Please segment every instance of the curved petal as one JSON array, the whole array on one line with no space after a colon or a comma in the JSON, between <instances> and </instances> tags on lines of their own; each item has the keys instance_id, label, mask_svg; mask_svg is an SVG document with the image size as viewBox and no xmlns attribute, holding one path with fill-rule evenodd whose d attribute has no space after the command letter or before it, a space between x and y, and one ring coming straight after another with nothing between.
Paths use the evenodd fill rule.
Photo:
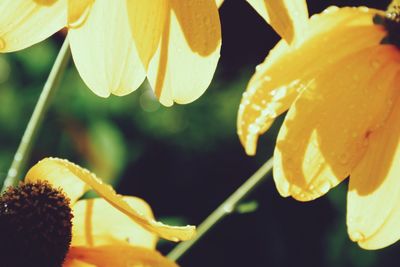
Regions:
<instances>
[{"instance_id":1,"label":"curved petal","mask_svg":"<svg viewBox=\"0 0 400 267\"><path fill-rule=\"evenodd\" d=\"M45 180L52 184L56 188L61 188L71 200L71 204L75 203L89 188L84 181L78 178L74 172L64 167L64 164L61 160L52 158L45 158L36 164L28 171L24 180L26 182L33 182L42 180Z\"/></svg>"},{"instance_id":2,"label":"curved petal","mask_svg":"<svg viewBox=\"0 0 400 267\"><path fill-rule=\"evenodd\" d=\"M73 207L73 212L74 216L73 220L72 239L71 246L98 246L105 245L128 244L144 247L151 249L155 249L157 238L155 235L145 230L130 218L116 209L106 201L100 198L92 199L79 200ZM138 198L125 196L123 199L130 207L148 218L154 219L151 209L147 203Z\"/></svg>"},{"instance_id":3,"label":"curved petal","mask_svg":"<svg viewBox=\"0 0 400 267\"><path fill-rule=\"evenodd\" d=\"M102 97L107 97L111 94L122 96L127 94L137 89L143 81L145 77L145 72L143 66L139 57L130 31L125 2L124 0L118 0L114 1L96 1L83 6L80 4L73 5L81 1L72 1L69 7L70 16L77 16L74 12L78 10L84 18L78 19L74 17L74 23L69 25L69 37L73 59L80 75L89 88L96 94Z\"/></svg>"},{"instance_id":4,"label":"curved petal","mask_svg":"<svg viewBox=\"0 0 400 267\"><path fill-rule=\"evenodd\" d=\"M65 177L60 175L67 174L67 180L74 178L77 180L79 179L89 186L108 202L117 209L128 216L137 223L146 229L158 235L163 238L173 241L187 240L192 238L195 233L195 226L187 226L183 227L171 226L166 225L160 222L155 221L152 217L147 216L128 204L121 195L118 195L111 186L105 184L92 173L85 169L75 164L63 159L55 158L46 158L34 166L36 170L39 169L42 173L47 174L49 173L53 176L48 175L41 178L42 180L47 179L47 177L51 178L50 182L55 181L55 184L64 182L58 180L56 175L59 173L59 177ZM33 173L28 173L27 177L34 177ZM51 166L50 172L47 170L47 166Z\"/></svg>"},{"instance_id":5,"label":"curved petal","mask_svg":"<svg viewBox=\"0 0 400 267\"><path fill-rule=\"evenodd\" d=\"M154 0L150 1L146 0L131 0L127 2L128 12L132 34L141 59L146 69L147 69L150 60L154 55L159 46L163 30L165 26L167 15L169 11L169 1L165 0Z\"/></svg>"},{"instance_id":6,"label":"curved petal","mask_svg":"<svg viewBox=\"0 0 400 267\"><path fill-rule=\"evenodd\" d=\"M87 19L91 9L94 2L94 0L68 0L68 27L71 28L76 28L81 26L85 23Z\"/></svg>"},{"instance_id":7,"label":"curved petal","mask_svg":"<svg viewBox=\"0 0 400 267\"><path fill-rule=\"evenodd\" d=\"M279 35L289 43L291 43L296 38L302 38L308 19L308 15L307 4L305 0L295 0L297 1L289 0L247 0L259 14L263 17L266 22L270 24Z\"/></svg>"},{"instance_id":8,"label":"curved petal","mask_svg":"<svg viewBox=\"0 0 400 267\"><path fill-rule=\"evenodd\" d=\"M400 163L400 102L398 98L396 103L390 116L383 127L372 133L369 137L369 146L364 157L351 174L348 195L347 222L349 234L352 240L358 242L361 247L368 249L377 249L385 247L395 242L400 239L400 230L399 226L400 216L400 210L398 205L400 202L400 188L399 183ZM391 86L393 90L398 90L398 85L400 81L400 65L395 70L397 74L396 80L393 80L393 73L384 72L386 73L380 76L381 82L381 86Z\"/></svg>"},{"instance_id":9,"label":"curved petal","mask_svg":"<svg viewBox=\"0 0 400 267\"><path fill-rule=\"evenodd\" d=\"M140 247L136 247L128 245L115 245L113 246L87 247L71 247L68 255L67 256L67 262L74 259L100 267L124 267L128 266L147 267L177 267L177 265L172 261L166 258L156 251ZM73 265L68 265L72 267Z\"/></svg>"},{"instance_id":10,"label":"curved petal","mask_svg":"<svg viewBox=\"0 0 400 267\"><path fill-rule=\"evenodd\" d=\"M148 71L148 79L156 95L160 100L163 105L170 106L175 102L182 104L189 103L195 100L202 95L209 85L211 81L217 65L221 44L221 32L218 11L215 1L211 0L203 1L184 1L175 0L170 1L172 10L167 15L165 26L159 47L156 53L150 63Z\"/></svg>"},{"instance_id":11,"label":"curved petal","mask_svg":"<svg viewBox=\"0 0 400 267\"><path fill-rule=\"evenodd\" d=\"M35 44L45 39L61 29L66 25L67 18L66 15L66 0L53 1L49 3L40 3L43 1L25 0L2 0L0 3L1 16L0 17L0 52L10 52L23 49Z\"/></svg>"},{"instance_id":12,"label":"curved petal","mask_svg":"<svg viewBox=\"0 0 400 267\"><path fill-rule=\"evenodd\" d=\"M280 41L270 53L262 64L258 66L244 94L239 108L237 124L238 134L247 154L254 155L256 151L256 145L259 135L263 134L271 125L275 118L287 110L298 95L323 69L348 55L367 47L377 45L386 33L381 27L373 25L372 16L378 11L352 8L336 9L332 8L320 15L312 17L307 32L307 40L299 46L288 46L285 41Z\"/></svg>"},{"instance_id":13,"label":"curved petal","mask_svg":"<svg viewBox=\"0 0 400 267\"><path fill-rule=\"evenodd\" d=\"M274 156L274 179L279 192L284 196L291 195L298 200L305 201L314 199L324 194L331 188L347 177L363 155L367 147L369 134L380 126L387 117L391 107L388 103L394 99L393 87L381 87L381 78L389 69L398 66L393 66L394 57L399 54L394 46L377 46L364 49L326 68L322 74L316 77L314 81L304 89L290 109L279 133Z\"/></svg>"}]
</instances>

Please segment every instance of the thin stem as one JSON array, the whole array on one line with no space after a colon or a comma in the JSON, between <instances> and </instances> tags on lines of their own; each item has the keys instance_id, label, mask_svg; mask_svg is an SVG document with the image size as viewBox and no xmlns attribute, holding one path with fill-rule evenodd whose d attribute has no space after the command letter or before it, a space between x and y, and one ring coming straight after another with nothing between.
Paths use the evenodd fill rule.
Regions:
<instances>
[{"instance_id":1,"label":"thin stem","mask_svg":"<svg viewBox=\"0 0 400 267\"><path fill-rule=\"evenodd\" d=\"M14 157L10 168L4 181L2 191L3 191L8 187L16 184L20 178L21 172L30 156L33 143L37 133L42 123L45 114L51 101L55 91L59 84L68 63L70 56L69 43L67 38L66 38L61 48L41 93L27 126Z\"/></svg>"},{"instance_id":2,"label":"thin stem","mask_svg":"<svg viewBox=\"0 0 400 267\"><path fill-rule=\"evenodd\" d=\"M176 261L197 242L205 234L220 221L226 216L232 213L240 202L244 198L266 179L267 175L271 170L273 165L273 159L271 158L259 169L242 185L227 199L213 212L201 223L197 230L197 235L191 240L183 242L179 244L167 255L169 259Z\"/></svg>"}]
</instances>

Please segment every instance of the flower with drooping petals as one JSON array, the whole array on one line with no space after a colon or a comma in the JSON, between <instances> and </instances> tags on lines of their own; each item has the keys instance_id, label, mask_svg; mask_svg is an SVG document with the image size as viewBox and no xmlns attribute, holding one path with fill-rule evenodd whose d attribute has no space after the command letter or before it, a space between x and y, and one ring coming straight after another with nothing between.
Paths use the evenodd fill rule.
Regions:
<instances>
[{"instance_id":1,"label":"flower with drooping petals","mask_svg":"<svg viewBox=\"0 0 400 267\"><path fill-rule=\"evenodd\" d=\"M291 196L300 201L308 201L320 197L350 175L347 208L347 225L350 238L365 249L378 249L389 245L400 239L400 230L398 223L400 216L398 205L400 198L400 102L398 85L400 81L400 17L397 9L386 13L365 7L342 8L330 7L322 13L311 17L303 30L298 30L291 43L281 40L269 54L264 62L258 66L243 96L239 110L237 127L240 139L248 154L255 154L258 136L264 133L271 125L277 116L288 110L287 114L278 136L274 154L274 180L280 195Z\"/></svg>"},{"instance_id":2,"label":"flower with drooping petals","mask_svg":"<svg viewBox=\"0 0 400 267\"><path fill-rule=\"evenodd\" d=\"M9 266L38 266L49 267L60 266L62 262L64 267L93 266L101 267L110 266L120 267L131 266L177 266L175 263L165 258L154 249L158 236L175 241L190 239L194 234L194 227L190 226L182 227L173 227L155 221L150 208L147 203L137 197L117 195L109 185L104 184L92 173L66 160L54 158L45 158L30 169L25 178L23 183L16 187L10 187L0 198L0 229L2 238L8 238L1 242L2 264ZM78 200L88 189L92 189L99 194L100 198Z\"/></svg>"},{"instance_id":3,"label":"flower with drooping petals","mask_svg":"<svg viewBox=\"0 0 400 267\"><path fill-rule=\"evenodd\" d=\"M210 83L218 62L221 43L221 32L217 5L214 0L199 1L195 0L186 1L172 0L107 0L103 1L85 0L2 0L0 4L0 52L9 52L23 49L41 41L66 26L69 30L68 36L75 64L83 80L93 92L102 97L107 97L111 94L122 96L136 90L143 81L146 75L156 95L162 104L169 106L175 102L185 104L193 101L202 95Z\"/></svg>"}]
</instances>

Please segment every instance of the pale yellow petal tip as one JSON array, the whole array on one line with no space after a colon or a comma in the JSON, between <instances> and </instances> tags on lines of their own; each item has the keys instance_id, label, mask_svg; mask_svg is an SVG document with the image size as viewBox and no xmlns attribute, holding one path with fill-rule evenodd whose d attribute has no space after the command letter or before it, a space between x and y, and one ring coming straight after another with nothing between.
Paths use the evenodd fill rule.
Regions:
<instances>
[{"instance_id":1,"label":"pale yellow petal tip","mask_svg":"<svg viewBox=\"0 0 400 267\"><path fill-rule=\"evenodd\" d=\"M247 138L247 139L244 146L245 151L248 156L254 156L256 153L256 149L257 145L256 144L256 140L252 141L254 140L249 140L249 138ZM255 139L257 138L252 138Z\"/></svg>"},{"instance_id":2,"label":"pale yellow petal tip","mask_svg":"<svg viewBox=\"0 0 400 267\"><path fill-rule=\"evenodd\" d=\"M183 226L169 226L164 224L160 222L155 222L154 220L154 227L160 228L159 229L159 236L163 238L174 242L185 241L192 239L196 234L196 227L191 225Z\"/></svg>"},{"instance_id":3,"label":"pale yellow petal tip","mask_svg":"<svg viewBox=\"0 0 400 267\"><path fill-rule=\"evenodd\" d=\"M90 187L98 194L117 209L129 217L144 228L151 232L152 232L163 238L177 242L191 239L195 234L195 226L186 226L182 227L176 226L169 226L164 224L144 215L128 204L121 195L118 195L110 185L104 183L92 173L86 169L65 159L55 158L48 157L42 160L33 167L32 170L36 166L44 166L48 162L59 164L62 167L71 172ZM59 170L63 172L63 169Z\"/></svg>"},{"instance_id":4,"label":"pale yellow petal tip","mask_svg":"<svg viewBox=\"0 0 400 267\"><path fill-rule=\"evenodd\" d=\"M349 236L352 241L357 243L361 248L368 250L374 250L382 248L387 246L388 245L382 246L383 245L378 246L373 242L369 242L371 241L370 239L365 237L365 236L361 231L355 230L348 231Z\"/></svg>"},{"instance_id":5,"label":"pale yellow petal tip","mask_svg":"<svg viewBox=\"0 0 400 267\"><path fill-rule=\"evenodd\" d=\"M377 236L373 235L368 237L361 232L363 231L353 230L348 230L348 232L349 236L352 241L357 243L362 249L369 250L376 250L384 248L389 246L397 242L397 239L389 238L391 239L380 237L379 239Z\"/></svg>"}]
</instances>

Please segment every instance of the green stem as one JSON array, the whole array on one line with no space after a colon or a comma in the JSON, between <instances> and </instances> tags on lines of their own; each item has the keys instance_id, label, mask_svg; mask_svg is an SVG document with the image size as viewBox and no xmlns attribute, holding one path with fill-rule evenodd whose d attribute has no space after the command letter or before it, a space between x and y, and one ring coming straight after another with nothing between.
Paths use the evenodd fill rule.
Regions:
<instances>
[{"instance_id":1,"label":"green stem","mask_svg":"<svg viewBox=\"0 0 400 267\"><path fill-rule=\"evenodd\" d=\"M172 260L176 261L198 241L205 234L214 226L226 216L232 213L240 202L242 200L259 185L266 179L268 173L272 170L273 162L273 158L271 158L259 169L242 185L227 199L213 212L201 223L197 230L197 235L191 240L183 242L179 244L168 254L168 258Z\"/></svg>"},{"instance_id":2,"label":"green stem","mask_svg":"<svg viewBox=\"0 0 400 267\"><path fill-rule=\"evenodd\" d=\"M8 187L16 184L21 176L21 172L30 156L33 143L43 120L45 114L51 101L55 91L59 84L70 58L69 42L67 38L66 38L61 48L41 93L24 133L14 157L10 168L9 169L7 176L4 181L2 191L3 191Z\"/></svg>"}]
</instances>

